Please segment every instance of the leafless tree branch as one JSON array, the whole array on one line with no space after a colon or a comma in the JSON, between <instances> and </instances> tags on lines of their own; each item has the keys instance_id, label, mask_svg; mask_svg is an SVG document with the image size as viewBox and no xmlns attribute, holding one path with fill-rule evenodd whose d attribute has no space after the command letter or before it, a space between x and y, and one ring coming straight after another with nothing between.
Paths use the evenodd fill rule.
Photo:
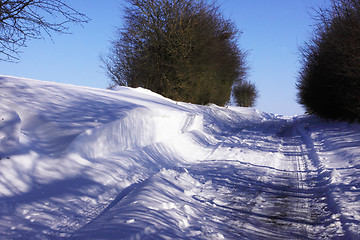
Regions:
<instances>
[{"instance_id":1,"label":"leafless tree branch","mask_svg":"<svg viewBox=\"0 0 360 240\"><path fill-rule=\"evenodd\" d=\"M87 23L90 19L85 15L72 8L62 0L0 0L0 61L18 61L19 59L20 48L26 46L26 42L31 39L37 39L44 38L44 35L51 37L51 33L68 33L69 24L80 24Z\"/></svg>"}]
</instances>

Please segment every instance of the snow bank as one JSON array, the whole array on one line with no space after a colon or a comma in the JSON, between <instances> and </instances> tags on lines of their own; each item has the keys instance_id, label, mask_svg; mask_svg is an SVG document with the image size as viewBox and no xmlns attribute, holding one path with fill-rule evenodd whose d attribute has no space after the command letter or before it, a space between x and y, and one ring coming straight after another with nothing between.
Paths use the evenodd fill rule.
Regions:
<instances>
[{"instance_id":1,"label":"snow bank","mask_svg":"<svg viewBox=\"0 0 360 240\"><path fill-rule=\"evenodd\" d=\"M0 156L3 156L12 152L15 150L19 142L20 131L21 121L19 115L8 107L2 104L0 104Z\"/></svg>"},{"instance_id":2,"label":"snow bank","mask_svg":"<svg viewBox=\"0 0 360 240\"><path fill-rule=\"evenodd\" d=\"M106 239L110 240L115 239L215 239L213 240L225 239L222 233L224 233L224 225L220 222L216 221L216 216L211 216L216 211L214 206L212 206L212 200L219 198L218 193L212 186L211 181L203 183L193 178L191 174L185 168L174 170L163 169L145 181L136 185L132 191L126 196L121 203L114 206L106 213L85 226L74 234L70 239L84 240L95 239ZM162 217L156 219L152 218L154 213ZM102 225L105 221L107 228Z\"/></svg>"},{"instance_id":3,"label":"snow bank","mask_svg":"<svg viewBox=\"0 0 360 240\"><path fill-rule=\"evenodd\" d=\"M88 158L95 158L104 155L105 153L114 152L139 148L169 139L180 135L195 128L201 128L201 124L197 118L189 113L169 110L165 111L162 109L150 109L140 107L131 111L123 118L104 125L100 127L88 130L75 139L68 149L67 153L77 153Z\"/></svg>"}]
</instances>

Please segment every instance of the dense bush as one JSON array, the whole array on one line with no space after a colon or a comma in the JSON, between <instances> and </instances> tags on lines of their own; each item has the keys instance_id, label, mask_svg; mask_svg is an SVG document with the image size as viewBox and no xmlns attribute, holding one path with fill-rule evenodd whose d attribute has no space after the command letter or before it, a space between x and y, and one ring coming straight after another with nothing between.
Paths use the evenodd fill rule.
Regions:
<instances>
[{"instance_id":1,"label":"dense bush","mask_svg":"<svg viewBox=\"0 0 360 240\"><path fill-rule=\"evenodd\" d=\"M125 9L124 27L118 31L117 39L112 42L109 56L102 60L113 85L123 85L133 87L143 87L175 100L184 101L200 104L214 103L222 106L229 100L233 84L242 81L245 75L244 54L237 45L236 38L239 34L232 21L223 18L217 5L203 0L128 0L128 5Z\"/></svg>"},{"instance_id":2,"label":"dense bush","mask_svg":"<svg viewBox=\"0 0 360 240\"><path fill-rule=\"evenodd\" d=\"M320 9L316 17L318 20L317 28L314 37L301 50L303 58L303 65L299 75L298 88L298 101L305 106L307 112L315 114L323 118L337 120L360 121L360 1L356 0L332 0L330 9Z\"/></svg>"},{"instance_id":3,"label":"dense bush","mask_svg":"<svg viewBox=\"0 0 360 240\"><path fill-rule=\"evenodd\" d=\"M258 95L255 85L247 81L242 81L234 86L233 91L233 95L234 99L238 106L245 107L253 107L255 104L256 99Z\"/></svg>"}]
</instances>

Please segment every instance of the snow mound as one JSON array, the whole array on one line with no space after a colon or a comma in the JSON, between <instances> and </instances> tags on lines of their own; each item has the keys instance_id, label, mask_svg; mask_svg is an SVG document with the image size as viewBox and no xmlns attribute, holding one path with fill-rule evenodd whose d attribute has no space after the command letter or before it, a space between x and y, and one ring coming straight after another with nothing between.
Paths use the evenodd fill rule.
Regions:
<instances>
[{"instance_id":1,"label":"snow mound","mask_svg":"<svg viewBox=\"0 0 360 240\"><path fill-rule=\"evenodd\" d=\"M0 103L0 156L3 156L10 153L14 151L18 145L19 141L21 121L19 115L8 107Z\"/></svg>"},{"instance_id":2,"label":"snow mound","mask_svg":"<svg viewBox=\"0 0 360 240\"><path fill-rule=\"evenodd\" d=\"M169 139L180 135L195 128L197 129L201 129L201 118L199 121L199 117L193 116L189 113L176 111L164 111L160 109L155 109L149 110L148 108L140 107L129 112L126 117L123 118L97 128L87 130L75 139L68 149L67 153L77 153L88 158L95 158L103 155L107 153L140 148L149 145Z\"/></svg>"}]
</instances>

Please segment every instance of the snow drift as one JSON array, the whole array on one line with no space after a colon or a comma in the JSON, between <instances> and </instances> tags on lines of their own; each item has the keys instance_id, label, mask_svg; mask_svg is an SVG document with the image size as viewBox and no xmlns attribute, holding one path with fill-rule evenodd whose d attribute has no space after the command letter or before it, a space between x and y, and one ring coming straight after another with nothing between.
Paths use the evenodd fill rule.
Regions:
<instances>
[{"instance_id":1,"label":"snow drift","mask_svg":"<svg viewBox=\"0 0 360 240\"><path fill-rule=\"evenodd\" d=\"M123 118L93 129L89 129L80 135L73 141L68 150L70 152L83 153L81 154L88 158L95 158L110 152L117 152L125 150L130 150L139 148L160 142L166 141L168 139L174 138L192 129L195 116L188 113L170 110L165 112L155 108L151 109L141 108L137 108L137 109L129 111L129 113Z\"/></svg>"},{"instance_id":2,"label":"snow drift","mask_svg":"<svg viewBox=\"0 0 360 240\"><path fill-rule=\"evenodd\" d=\"M305 116L289 117L260 112L255 109L232 107L225 108L214 105L201 106L173 101L147 90L119 87L114 91L89 88L41 81L0 76L0 239L356 239L360 238L360 127L356 124L324 122L314 117Z\"/></svg>"}]
</instances>

